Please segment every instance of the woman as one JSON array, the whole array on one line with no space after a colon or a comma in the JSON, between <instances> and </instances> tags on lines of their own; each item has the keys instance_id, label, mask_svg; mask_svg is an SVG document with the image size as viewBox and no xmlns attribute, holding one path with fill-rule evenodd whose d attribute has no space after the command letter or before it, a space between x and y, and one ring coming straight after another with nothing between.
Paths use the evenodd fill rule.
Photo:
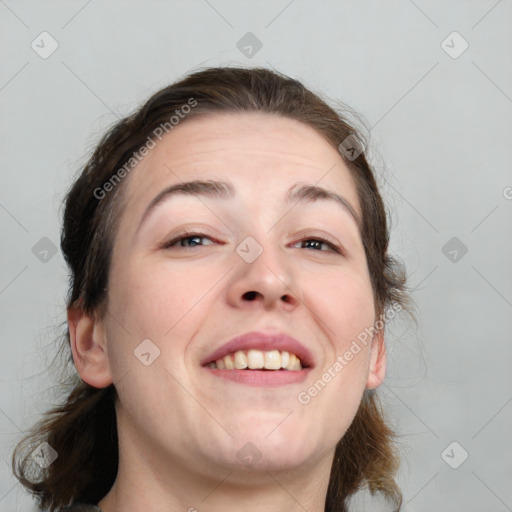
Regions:
<instances>
[{"instance_id":1,"label":"woman","mask_svg":"<svg viewBox=\"0 0 512 512\"><path fill-rule=\"evenodd\" d=\"M384 496L399 511L402 496L394 480L399 458L375 392L386 372L385 322L410 303L404 271L388 253L389 234L384 206L363 149L362 138L344 117L297 81L266 69L223 68L204 69L158 92L131 116L120 121L104 136L66 198L61 247L71 272L66 339L62 347L78 374L70 377L67 401L52 412L13 453L14 475L36 496L41 509L116 512L179 510L198 511L345 511L354 492L365 487ZM42 480L28 477L36 457L20 450L29 444L43 453Z\"/></svg>"}]
</instances>

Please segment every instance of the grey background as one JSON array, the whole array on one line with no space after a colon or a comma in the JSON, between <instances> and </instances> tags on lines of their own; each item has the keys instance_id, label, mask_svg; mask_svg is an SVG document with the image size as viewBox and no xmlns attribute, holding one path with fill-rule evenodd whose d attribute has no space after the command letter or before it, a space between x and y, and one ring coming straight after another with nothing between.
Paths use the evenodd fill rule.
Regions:
<instances>
[{"instance_id":1,"label":"grey background","mask_svg":"<svg viewBox=\"0 0 512 512\"><path fill-rule=\"evenodd\" d=\"M1 149L0 225L2 233L0 279L2 355L0 359L0 511L35 511L30 498L10 474L11 448L22 430L27 430L52 403L50 386L54 383L46 368L51 359L56 326L65 319L66 268L60 251L43 253L59 241L59 206L72 177L103 130L119 116L125 115L154 91L198 67L218 65L269 66L303 81L306 85L332 99L344 101L360 112L370 124L372 157L393 219L392 250L405 261L421 316L419 330L396 323L388 339L388 376L379 391L403 443L403 461L399 476L407 511L512 511L512 456L510 430L512 419L512 268L512 171L512 68L512 1L428 1L424 0L308 2L297 0L236 2L220 0L174 1L0 1L1 67L0 71ZM254 55L245 55L236 45L250 31L263 45ZM59 43L56 52L44 59L31 48L32 41L47 52L51 42L38 35L45 30ZM456 58L464 42L449 34L458 31L470 47ZM357 510L377 510L379 506L366 504Z\"/></svg>"}]
</instances>

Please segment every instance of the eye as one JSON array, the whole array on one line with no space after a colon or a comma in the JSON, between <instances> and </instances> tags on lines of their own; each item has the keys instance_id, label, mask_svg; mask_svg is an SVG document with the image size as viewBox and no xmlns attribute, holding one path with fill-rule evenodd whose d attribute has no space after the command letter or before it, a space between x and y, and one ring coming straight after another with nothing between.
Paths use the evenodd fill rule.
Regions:
<instances>
[{"instance_id":1,"label":"eye","mask_svg":"<svg viewBox=\"0 0 512 512\"><path fill-rule=\"evenodd\" d=\"M216 243L213 239L202 233L191 232L187 232L175 237L171 240L162 244L161 248L166 249L176 248L177 249L191 249L195 247L215 244ZM292 247L299 248L304 248L319 252L332 252L340 254L342 253L341 248L331 241L323 238L315 237L308 238L305 238L293 244Z\"/></svg>"},{"instance_id":2,"label":"eye","mask_svg":"<svg viewBox=\"0 0 512 512\"><path fill-rule=\"evenodd\" d=\"M332 251L337 253L341 253L341 250L333 243L329 241L322 238L307 238L295 243L292 247L305 248L310 249L318 251Z\"/></svg>"},{"instance_id":3,"label":"eye","mask_svg":"<svg viewBox=\"0 0 512 512\"><path fill-rule=\"evenodd\" d=\"M183 248L191 248L202 245L210 245L214 243L212 239L201 233L185 233L174 239L170 241L165 243L162 247L167 249L172 247Z\"/></svg>"}]
</instances>

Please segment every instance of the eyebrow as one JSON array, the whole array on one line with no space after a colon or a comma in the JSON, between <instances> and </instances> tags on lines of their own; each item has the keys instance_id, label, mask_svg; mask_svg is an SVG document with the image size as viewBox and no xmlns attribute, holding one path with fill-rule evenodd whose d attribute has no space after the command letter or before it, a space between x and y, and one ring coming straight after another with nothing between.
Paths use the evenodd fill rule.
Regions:
<instances>
[{"instance_id":1,"label":"eyebrow","mask_svg":"<svg viewBox=\"0 0 512 512\"><path fill-rule=\"evenodd\" d=\"M199 197L207 197L219 199L229 199L235 197L235 189L230 183L221 181L209 180L206 181L198 180L191 181L174 184L164 189L154 197L146 208L141 218L137 231L138 231L149 216L159 205L168 200L173 196L184 195ZM319 186L298 183L289 188L285 196L285 202L295 204L303 202L314 202L318 200L324 200L336 202L342 206L351 216L356 223L359 230L361 231L361 220L357 212L347 199L340 195L334 192Z\"/></svg>"}]
</instances>

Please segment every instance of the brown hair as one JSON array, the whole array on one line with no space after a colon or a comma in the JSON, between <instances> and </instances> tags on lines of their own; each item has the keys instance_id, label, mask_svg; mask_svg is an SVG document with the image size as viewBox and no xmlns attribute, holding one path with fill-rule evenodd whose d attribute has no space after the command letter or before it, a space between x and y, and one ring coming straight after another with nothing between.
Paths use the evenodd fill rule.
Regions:
<instances>
[{"instance_id":1,"label":"brown hair","mask_svg":"<svg viewBox=\"0 0 512 512\"><path fill-rule=\"evenodd\" d=\"M348 121L349 110L338 111L298 81L264 68L251 69L220 67L198 71L156 93L134 113L116 123L103 137L66 196L61 241L62 252L70 269L70 285L67 307L80 306L84 311L100 316L104 313L112 248L117 222L122 210L123 184L119 178L131 170L126 165L163 125L169 132L173 125L172 117L186 104L195 106L184 111L187 118L218 112L262 112L294 119L312 127L337 149L350 136L363 149L365 145L362 135ZM116 390L113 384L103 389L94 388L80 379L75 370L70 347L69 332L66 328L59 352L65 355L70 374L62 384L65 399L61 405L51 410L15 448L12 459L14 476L36 497L39 507L52 512L71 503L82 501L97 504L108 492L116 479L118 460L117 429L115 411ZM394 479L399 463L399 454L395 444L395 435L385 420L381 404L374 390L365 389L357 414L336 448L328 488L325 511L346 512L348 500L357 490L366 487L373 493L382 492L392 503L397 512L401 506L401 493ZM404 266L388 254L389 231L385 208L372 170L363 151L355 158L349 158L341 151L355 183L362 212L362 238L373 289L376 311L381 314L391 305L398 304L413 316L413 303L406 289ZM25 449L30 444L30 452L42 442L47 442L59 455L47 469L40 470Z\"/></svg>"}]
</instances>

